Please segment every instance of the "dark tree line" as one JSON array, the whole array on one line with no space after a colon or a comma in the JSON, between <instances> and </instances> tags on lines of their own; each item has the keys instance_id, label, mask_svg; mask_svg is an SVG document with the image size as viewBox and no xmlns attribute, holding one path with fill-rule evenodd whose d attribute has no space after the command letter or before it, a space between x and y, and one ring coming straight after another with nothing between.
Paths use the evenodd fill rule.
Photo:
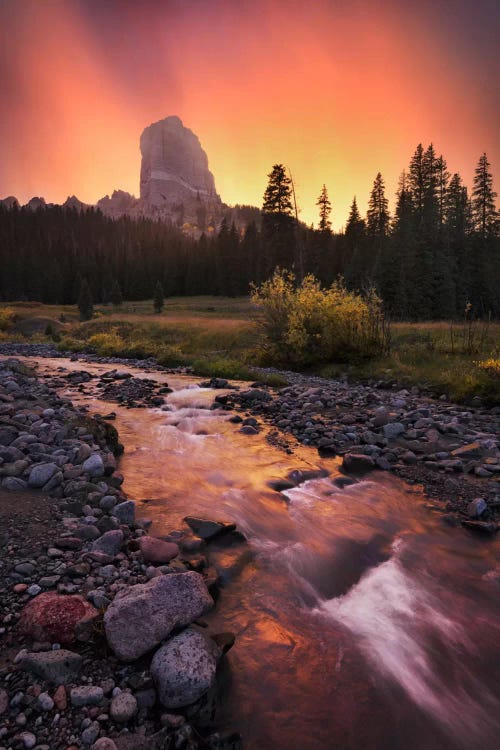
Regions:
<instances>
[{"instance_id":1,"label":"dark tree line","mask_svg":"<svg viewBox=\"0 0 500 750\"><path fill-rule=\"evenodd\" d=\"M437 156L432 145L425 149L419 145L399 183L394 214L390 215L382 174L377 174L370 194L367 215L362 217L354 197L344 231L334 234L331 229L332 204L324 184L318 199L319 220L317 230L298 222L291 179L283 165L275 165L270 173L259 221L250 220L244 231L236 227L229 212L216 232L195 238L183 235L177 227L146 219L110 219L94 208L82 212L57 206L35 209L0 206L0 300L37 300L47 303L76 304L83 286L94 302L120 304L121 300L155 299L155 309L161 309L163 296L209 294L234 296L247 294L251 282L259 283L268 278L276 266L294 269L298 277L311 272L327 285L341 274L350 288L362 290L375 285L393 317L413 319L441 319L459 315L469 301L478 313L500 317L500 238L492 176L486 154L480 158L470 196L459 174L450 175L443 156Z\"/></svg>"}]
</instances>

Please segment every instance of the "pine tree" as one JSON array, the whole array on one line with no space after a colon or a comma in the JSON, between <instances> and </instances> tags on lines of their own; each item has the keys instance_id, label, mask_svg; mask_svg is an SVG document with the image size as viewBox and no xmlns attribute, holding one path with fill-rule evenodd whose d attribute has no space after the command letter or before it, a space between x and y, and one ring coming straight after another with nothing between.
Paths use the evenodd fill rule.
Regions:
<instances>
[{"instance_id":1,"label":"pine tree","mask_svg":"<svg viewBox=\"0 0 500 750\"><path fill-rule=\"evenodd\" d=\"M291 196L291 180L287 175L284 165L280 164L273 165L272 171L268 176L268 184L264 195L262 211L267 214L274 214L292 216L293 210Z\"/></svg>"},{"instance_id":2,"label":"pine tree","mask_svg":"<svg viewBox=\"0 0 500 750\"><path fill-rule=\"evenodd\" d=\"M268 176L269 180L264 196L262 210L262 229L264 250L266 255L265 264L265 275L270 276L275 267L290 268L293 264L295 259L296 239L294 231L295 223L293 215L291 178L286 174L285 167L281 164L276 164Z\"/></svg>"},{"instance_id":3,"label":"pine tree","mask_svg":"<svg viewBox=\"0 0 500 750\"><path fill-rule=\"evenodd\" d=\"M497 194L493 189L493 179L486 153L480 157L475 173L472 195L472 205L474 226L477 232L484 237L495 232L498 226L498 217L496 209L495 201Z\"/></svg>"},{"instance_id":4,"label":"pine tree","mask_svg":"<svg viewBox=\"0 0 500 750\"><path fill-rule=\"evenodd\" d=\"M90 320L93 316L93 301L91 291L88 283L86 279L83 279L80 286L80 290L78 300L78 306L81 320L83 321Z\"/></svg>"},{"instance_id":5,"label":"pine tree","mask_svg":"<svg viewBox=\"0 0 500 750\"><path fill-rule=\"evenodd\" d=\"M425 173L426 169L424 157L424 150L422 144L418 144L410 163L408 174L408 188L412 195L412 200L419 223L422 220L424 207L424 201L426 185Z\"/></svg>"},{"instance_id":6,"label":"pine tree","mask_svg":"<svg viewBox=\"0 0 500 750\"><path fill-rule=\"evenodd\" d=\"M365 254L365 223L358 209L356 197L354 197L351 205L348 219L345 230L345 240L347 248L347 257L345 261L345 275L347 283L351 286L357 288L361 288L368 277Z\"/></svg>"},{"instance_id":7,"label":"pine tree","mask_svg":"<svg viewBox=\"0 0 500 750\"><path fill-rule=\"evenodd\" d=\"M330 219L331 209L331 205L325 183L324 183L316 204L319 208L319 215L320 219L319 224L319 231L323 233L331 233L331 223Z\"/></svg>"},{"instance_id":8,"label":"pine tree","mask_svg":"<svg viewBox=\"0 0 500 750\"><path fill-rule=\"evenodd\" d=\"M450 174L447 170L447 163L442 155L436 161L437 188L439 212L439 223L442 227L445 222L447 195L448 186L450 178Z\"/></svg>"},{"instance_id":9,"label":"pine tree","mask_svg":"<svg viewBox=\"0 0 500 750\"><path fill-rule=\"evenodd\" d=\"M369 236L374 237L385 237L388 233L390 218L388 207L388 201L385 195L385 188L383 179L380 171L375 178L369 200L369 205L367 213L367 231Z\"/></svg>"},{"instance_id":10,"label":"pine tree","mask_svg":"<svg viewBox=\"0 0 500 750\"><path fill-rule=\"evenodd\" d=\"M112 304L116 306L120 306L123 301L123 297L122 293L121 288L117 280L114 279L111 292L111 300Z\"/></svg>"},{"instance_id":11,"label":"pine tree","mask_svg":"<svg viewBox=\"0 0 500 750\"><path fill-rule=\"evenodd\" d=\"M159 279L155 287L153 303L154 309L156 313L161 313L163 309L164 305L164 292L163 287Z\"/></svg>"}]
</instances>

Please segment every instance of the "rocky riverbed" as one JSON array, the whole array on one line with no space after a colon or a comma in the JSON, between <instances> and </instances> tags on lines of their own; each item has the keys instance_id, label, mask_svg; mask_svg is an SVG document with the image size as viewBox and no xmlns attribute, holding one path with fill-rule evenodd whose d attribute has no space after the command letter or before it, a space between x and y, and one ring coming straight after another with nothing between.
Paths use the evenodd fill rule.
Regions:
<instances>
[{"instance_id":1,"label":"rocky riverbed","mask_svg":"<svg viewBox=\"0 0 500 750\"><path fill-rule=\"evenodd\" d=\"M500 408L468 407L450 403L444 398L434 399L414 388L410 391L396 387L353 385L338 381L329 381L294 375L294 384L276 391L256 383L250 388L216 398L220 407L243 412L248 434L259 431L259 422L272 426L271 440L282 442L289 451L293 440L316 447L321 456L341 456L343 469L348 473L363 475L374 470L391 471L410 482L423 484L427 495L446 501L451 525L460 522L472 530L487 534L497 532L500 506Z\"/></svg>"},{"instance_id":2,"label":"rocky riverbed","mask_svg":"<svg viewBox=\"0 0 500 750\"><path fill-rule=\"evenodd\" d=\"M0 569L2 658L0 662L0 749L67 750L90 746L96 750L130 750L176 748L238 749L240 737L216 733L214 715L217 697L216 670L234 640L231 634L209 633L201 617L214 606L218 577L209 563L210 540L236 534L234 526L187 517L183 527L160 539L148 534L149 521L137 518L135 505L122 490L123 477L115 468L121 448L115 428L106 420L92 417L56 394L57 377L49 384L18 360L0 360L0 470L1 564ZM100 383L103 390L116 383L131 383L116 373ZM152 398L151 391L131 394L130 387L125 399Z\"/></svg>"}]
</instances>

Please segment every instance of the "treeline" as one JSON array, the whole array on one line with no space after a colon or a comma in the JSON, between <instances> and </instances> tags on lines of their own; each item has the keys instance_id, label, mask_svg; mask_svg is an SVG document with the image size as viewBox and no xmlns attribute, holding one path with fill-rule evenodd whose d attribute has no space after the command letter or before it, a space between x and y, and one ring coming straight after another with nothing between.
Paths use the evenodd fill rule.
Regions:
<instances>
[{"instance_id":1,"label":"treeline","mask_svg":"<svg viewBox=\"0 0 500 750\"><path fill-rule=\"evenodd\" d=\"M317 230L298 222L291 179L282 165L275 165L270 173L259 222L251 221L242 232L225 219L217 232L194 238L183 234L178 228L146 219L110 219L94 208L84 211L51 207L37 209L0 207L0 300L37 300L47 303L76 304L84 280L88 283L94 303L152 298L159 283L167 296L209 294L233 296L247 294L251 282L259 283L270 277L275 267L292 268L299 279L311 272L326 285L342 275L348 288L359 290L376 287L392 317L407 319L441 319L460 315L469 302L477 314L500 317L500 238L492 176L486 155L479 160L470 196L459 174L449 175L444 158L436 155L432 145L425 149L420 144L400 180L394 214L390 215L382 175L376 175L366 216L361 216L354 198L344 231L334 234L331 229L331 203L325 185L318 199L319 221Z\"/></svg>"}]
</instances>

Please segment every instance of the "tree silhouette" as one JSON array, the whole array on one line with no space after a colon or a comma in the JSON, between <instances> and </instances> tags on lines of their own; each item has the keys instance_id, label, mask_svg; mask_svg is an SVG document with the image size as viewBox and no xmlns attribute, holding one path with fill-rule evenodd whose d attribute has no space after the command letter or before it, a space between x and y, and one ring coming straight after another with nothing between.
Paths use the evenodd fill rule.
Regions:
<instances>
[{"instance_id":1,"label":"tree silhouette","mask_svg":"<svg viewBox=\"0 0 500 750\"><path fill-rule=\"evenodd\" d=\"M78 306L81 320L84 321L90 320L93 316L93 300L89 284L85 278L81 283L78 301Z\"/></svg>"},{"instance_id":2,"label":"tree silhouette","mask_svg":"<svg viewBox=\"0 0 500 750\"><path fill-rule=\"evenodd\" d=\"M323 185L316 204L319 208L319 231L325 233L331 233L331 223L330 219L331 209L331 205L325 183Z\"/></svg>"}]
</instances>

